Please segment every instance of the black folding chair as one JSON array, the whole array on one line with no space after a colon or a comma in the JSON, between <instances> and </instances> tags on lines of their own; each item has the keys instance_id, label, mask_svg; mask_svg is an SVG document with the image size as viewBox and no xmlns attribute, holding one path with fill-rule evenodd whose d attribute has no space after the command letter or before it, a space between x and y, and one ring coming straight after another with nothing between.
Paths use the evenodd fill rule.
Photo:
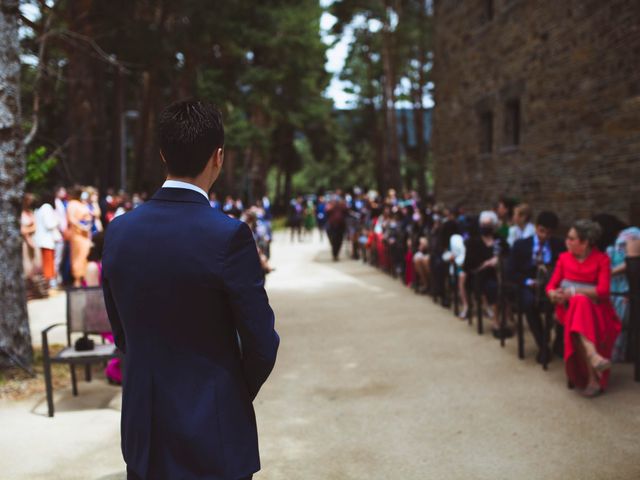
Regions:
<instances>
[{"instance_id":1,"label":"black folding chair","mask_svg":"<svg viewBox=\"0 0 640 480\"><path fill-rule=\"evenodd\" d=\"M114 344L95 344L94 349L83 351L77 351L72 343L72 334L93 335L98 335L109 332L111 328L105 307L103 293L101 287L92 287L90 288L73 288L67 289L66 321L67 333L67 346L55 356L50 356L48 337L48 332L56 327L66 325L61 323L51 325L42 331L42 341L44 373L49 417L53 417L54 413L51 365L57 363L69 364L71 373L72 391L74 396L78 395L77 381L75 367L79 365L85 365L85 377L87 381L91 381L91 365L105 362L121 355Z\"/></svg>"}]
</instances>

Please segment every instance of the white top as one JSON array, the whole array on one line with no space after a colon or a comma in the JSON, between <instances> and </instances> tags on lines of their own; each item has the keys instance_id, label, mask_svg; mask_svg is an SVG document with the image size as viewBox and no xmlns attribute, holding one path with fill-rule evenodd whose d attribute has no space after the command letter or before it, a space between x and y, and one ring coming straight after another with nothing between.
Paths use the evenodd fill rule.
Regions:
<instances>
[{"instance_id":1,"label":"white top","mask_svg":"<svg viewBox=\"0 0 640 480\"><path fill-rule=\"evenodd\" d=\"M36 229L33 239L37 248L55 249L55 243L62 240L61 234L58 228L59 222L58 217L52 206L46 202L34 212Z\"/></svg>"},{"instance_id":2,"label":"white top","mask_svg":"<svg viewBox=\"0 0 640 480\"><path fill-rule=\"evenodd\" d=\"M68 222L65 204L60 198L55 198L55 209L58 219L58 226L59 230L63 232L67 230L68 226Z\"/></svg>"},{"instance_id":3,"label":"white top","mask_svg":"<svg viewBox=\"0 0 640 480\"><path fill-rule=\"evenodd\" d=\"M517 225L510 226L507 241L511 247L517 240L528 238L535 234L535 226L531 223L527 223L524 228L521 228Z\"/></svg>"},{"instance_id":4,"label":"white top","mask_svg":"<svg viewBox=\"0 0 640 480\"><path fill-rule=\"evenodd\" d=\"M192 190L201 193L209 202L209 198L206 192L201 188L193 184L186 182L174 180L166 180L161 188L179 188Z\"/></svg>"},{"instance_id":5,"label":"white top","mask_svg":"<svg viewBox=\"0 0 640 480\"><path fill-rule=\"evenodd\" d=\"M455 234L451 236L450 241L449 250L444 253L442 257L444 261L450 261L452 257L456 265L460 267L463 266L466 254L466 248L464 243L464 239L460 234Z\"/></svg>"}]
</instances>

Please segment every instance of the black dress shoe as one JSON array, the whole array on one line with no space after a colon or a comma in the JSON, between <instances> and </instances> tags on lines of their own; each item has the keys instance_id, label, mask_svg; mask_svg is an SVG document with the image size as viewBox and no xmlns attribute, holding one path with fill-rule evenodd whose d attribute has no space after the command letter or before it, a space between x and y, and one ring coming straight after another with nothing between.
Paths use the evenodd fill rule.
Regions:
<instances>
[{"instance_id":1,"label":"black dress shoe","mask_svg":"<svg viewBox=\"0 0 640 480\"><path fill-rule=\"evenodd\" d=\"M547 351L539 350L536 356L536 359L537 363L542 364L546 364L550 363L552 359L552 355Z\"/></svg>"},{"instance_id":2,"label":"black dress shoe","mask_svg":"<svg viewBox=\"0 0 640 480\"><path fill-rule=\"evenodd\" d=\"M504 327L502 328L496 329L492 328L492 330L493 336L497 339L505 339L513 337L513 332L510 328Z\"/></svg>"}]
</instances>

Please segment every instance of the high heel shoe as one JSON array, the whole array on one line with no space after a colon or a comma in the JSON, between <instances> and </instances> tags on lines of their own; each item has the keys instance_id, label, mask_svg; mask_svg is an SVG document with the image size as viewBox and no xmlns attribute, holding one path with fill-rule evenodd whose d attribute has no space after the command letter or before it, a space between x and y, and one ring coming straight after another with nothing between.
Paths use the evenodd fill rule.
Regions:
<instances>
[{"instance_id":1,"label":"high heel shoe","mask_svg":"<svg viewBox=\"0 0 640 480\"><path fill-rule=\"evenodd\" d=\"M586 396L584 397L592 398L597 396L603 393L603 389L597 384L589 384L586 388L580 391L581 395Z\"/></svg>"},{"instance_id":2,"label":"high heel shoe","mask_svg":"<svg viewBox=\"0 0 640 480\"><path fill-rule=\"evenodd\" d=\"M589 358L591 365L598 373L602 373L607 370L611 368L612 364L610 360L603 357L596 353L597 354L592 354Z\"/></svg>"}]
</instances>

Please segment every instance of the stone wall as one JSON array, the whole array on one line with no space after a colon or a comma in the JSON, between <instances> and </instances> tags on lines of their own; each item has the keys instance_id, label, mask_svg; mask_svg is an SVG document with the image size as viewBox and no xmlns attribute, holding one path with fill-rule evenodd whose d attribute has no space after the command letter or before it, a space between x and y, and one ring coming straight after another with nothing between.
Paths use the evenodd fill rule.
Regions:
<instances>
[{"instance_id":1,"label":"stone wall","mask_svg":"<svg viewBox=\"0 0 640 480\"><path fill-rule=\"evenodd\" d=\"M500 194L506 194L531 203L535 212L550 208L557 212L565 226L576 218L602 212L612 213L629 222L640 224L640 0L493 0L493 18L487 18L487 0L435 0L436 28L434 66L435 98L433 145L436 198L450 204L463 202L472 212L492 206ZM520 107L520 142L514 146L507 131L506 103L518 99ZM485 111L493 114L492 152L482 153L482 115Z\"/></svg>"}]
</instances>

